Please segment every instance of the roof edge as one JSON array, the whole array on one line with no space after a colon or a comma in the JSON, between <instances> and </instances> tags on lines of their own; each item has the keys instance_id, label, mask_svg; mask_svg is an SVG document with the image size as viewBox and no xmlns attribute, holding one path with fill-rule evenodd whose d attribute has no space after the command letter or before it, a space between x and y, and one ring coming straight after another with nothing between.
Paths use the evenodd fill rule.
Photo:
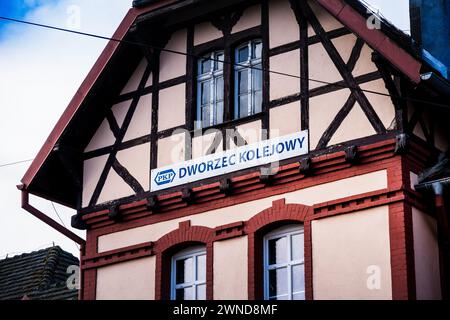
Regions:
<instances>
[{"instance_id":1,"label":"roof edge","mask_svg":"<svg viewBox=\"0 0 450 320\"><path fill-rule=\"evenodd\" d=\"M366 19L350 5L343 0L315 0L324 8L349 29L363 39L374 49L387 58L390 62L410 79L416 85L421 81L420 74L422 63L397 44L388 36L380 30L368 28Z\"/></svg>"},{"instance_id":2,"label":"roof edge","mask_svg":"<svg viewBox=\"0 0 450 320\"><path fill-rule=\"evenodd\" d=\"M25 187L28 188L39 170L52 151L55 145L70 122L86 97L111 58L114 54L121 43L117 41L110 40L93 66L75 94L48 137L24 175L21 180ZM138 16L140 15L178 1L179 0L161 0L142 9L134 8L130 8L114 33L112 38L118 40L122 40Z\"/></svg>"},{"instance_id":3,"label":"roof edge","mask_svg":"<svg viewBox=\"0 0 450 320\"><path fill-rule=\"evenodd\" d=\"M160 1L161 0L135 0L132 2L132 6L135 8L142 8L156 3Z\"/></svg>"}]
</instances>

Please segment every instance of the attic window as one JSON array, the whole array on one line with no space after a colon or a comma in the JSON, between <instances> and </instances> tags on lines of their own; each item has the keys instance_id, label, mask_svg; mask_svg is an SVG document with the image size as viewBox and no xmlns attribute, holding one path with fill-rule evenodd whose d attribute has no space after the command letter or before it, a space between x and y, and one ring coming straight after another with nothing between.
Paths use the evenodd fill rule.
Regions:
<instances>
[{"instance_id":1,"label":"attic window","mask_svg":"<svg viewBox=\"0 0 450 320\"><path fill-rule=\"evenodd\" d=\"M263 79L262 64L262 53L263 45L261 39L258 38L239 43L232 47L228 46L223 50L218 51L214 50L202 55L197 61L196 69L196 121L195 128L198 129L212 127L228 121L240 119L257 114L262 112L262 101L263 97L262 90ZM232 63L229 69L223 67L227 63Z\"/></svg>"},{"instance_id":2,"label":"attic window","mask_svg":"<svg viewBox=\"0 0 450 320\"><path fill-rule=\"evenodd\" d=\"M234 114L236 119L252 115L261 112L262 108L262 61L261 57L262 49L262 44L261 40L252 40L236 48L235 53L235 112Z\"/></svg>"},{"instance_id":3,"label":"attic window","mask_svg":"<svg viewBox=\"0 0 450 320\"><path fill-rule=\"evenodd\" d=\"M207 127L216 125L223 122L224 114L224 89L223 66L224 55L222 50L221 51L213 52L198 61L197 92L197 127Z\"/></svg>"}]
</instances>

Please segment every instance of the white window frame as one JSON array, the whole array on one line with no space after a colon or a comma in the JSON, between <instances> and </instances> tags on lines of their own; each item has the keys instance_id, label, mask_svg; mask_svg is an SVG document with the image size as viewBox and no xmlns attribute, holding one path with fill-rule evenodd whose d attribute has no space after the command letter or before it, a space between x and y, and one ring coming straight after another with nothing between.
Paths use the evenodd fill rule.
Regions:
<instances>
[{"instance_id":1,"label":"white window frame","mask_svg":"<svg viewBox=\"0 0 450 320\"><path fill-rule=\"evenodd\" d=\"M201 89L201 84L206 81L210 81L209 96L209 105L210 113L209 126L213 126L222 123L224 114L222 115L222 119L220 122L217 118L217 107L218 103L222 102L223 113L225 113L224 108L224 90L225 80L223 74L223 62L217 61L221 55L224 60L224 51L213 51L197 61L197 128L203 128L203 121ZM201 62L206 59L210 59L212 67L209 72L201 73ZM217 100L218 81L222 77L222 101ZM222 66L219 68L219 63Z\"/></svg>"},{"instance_id":2,"label":"white window frame","mask_svg":"<svg viewBox=\"0 0 450 320\"><path fill-rule=\"evenodd\" d=\"M262 39L254 39L236 47L235 52L234 84L235 93L234 94L235 97L234 102L234 119L237 119L241 118L240 114L239 105L239 92L238 73L244 69L247 69L248 74L247 75L247 96L248 94L247 103L247 116L252 116L250 115L256 114L255 98L254 77L256 73L254 72L260 72L262 77L262 70L256 70L254 67L260 64L262 67L262 51L261 53L261 57L257 58L252 58L254 45L258 43L262 45ZM246 47L248 47L248 53L247 60L239 63L239 50ZM263 91L261 87L261 92L261 96ZM262 110L262 105L261 108L260 113Z\"/></svg>"},{"instance_id":3,"label":"white window frame","mask_svg":"<svg viewBox=\"0 0 450 320\"><path fill-rule=\"evenodd\" d=\"M172 257L171 266L171 281L170 285L171 293L171 300L176 300L176 290L186 288L193 287L193 291L194 299L192 300L197 300L197 287L201 285L206 285L206 250L205 246L196 246L194 247L190 247L186 249L179 252ZM193 265L194 281L181 284L176 284L176 262L187 258L193 258ZM197 257L205 255L205 280L197 280Z\"/></svg>"},{"instance_id":4,"label":"white window frame","mask_svg":"<svg viewBox=\"0 0 450 320\"><path fill-rule=\"evenodd\" d=\"M264 254L264 299L268 300L271 298L275 298L284 296L286 295L282 295L270 297L269 294L269 270L277 269L286 267L288 272L287 273L287 300L292 300L294 294L305 293L305 282L304 284L303 291L293 292L292 283L293 285L292 272L292 266L303 265L304 267L304 253L300 260L292 261L292 249L291 251L292 236L300 234L304 234L304 229L303 225L299 224L293 225L292 224L272 231L267 234L264 238L264 246L263 250ZM269 241L276 238L280 238L281 237L288 237L287 247L288 253L288 258L287 262L277 264L269 265ZM304 246L304 240L302 245Z\"/></svg>"}]
</instances>

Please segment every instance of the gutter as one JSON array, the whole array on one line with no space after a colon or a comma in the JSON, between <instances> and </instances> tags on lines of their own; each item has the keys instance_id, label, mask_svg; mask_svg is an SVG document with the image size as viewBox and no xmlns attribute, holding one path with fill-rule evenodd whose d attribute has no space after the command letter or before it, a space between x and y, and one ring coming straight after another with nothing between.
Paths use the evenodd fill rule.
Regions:
<instances>
[{"instance_id":1,"label":"gutter","mask_svg":"<svg viewBox=\"0 0 450 320\"><path fill-rule=\"evenodd\" d=\"M448 296L450 288L450 277L448 273L450 268L450 232L448 216L448 210L444 200L444 189L450 185L450 178L445 178L437 180L415 185L416 191L432 191L434 198L438 227L438 240L440 243L440 255L441 265L440 269L441 285L441 292L444 300L448 299Z\"/></svg>"},{"instance_id":2,"label":"gutter","mask_svg":"<svg viewBox=\"0 0 450 320\"><path fill-rule=\"evenodd\" d=\"M442 195L443 189L443 187L448 186L450 186L450 178L444 178L440 179L428 182L422 183L417 184L414 186L416 190L420 192L425 191L433 191L435 195L439 194Z\"/></svg>"},{"instance_id":3,"label":"gutter","mask_svg":"<svg viewBox=\"0 0 450 320\"><path fill-rule=\"evenodd\" d=\"M442 233L442 239L446 247L450 249L450 226L447 213L448 209L444 200L444 190L449 188L450 184L450 178L443 178L438 180L422 183L415 185L415 189L420 192L431 192L434 197L434 201L436 208L438 226Z\"/></svg>"},{"instance_id":4,"label":"gutter","mask_svg":"<svg viewBox=\"0 0 450 320\"><path fill-rule=\"evenodd\" d=\"M80 245L80 268L81 266L81 260L85 253L86 241L65 227L49 217L36 208L32 206L29 202L29 192L23 184L16 187L21 191L21 207L46 224L70 239L76 243ZM84 277L83 272L80 272L79 277L79 283L78 298L83 301L83 297L84 289L83 290Z\"/></svg>"},{"instance_id":5,"label":"gutter","mask_svg":"<svg viewBox=\"0 0 450 320\"><path fill-rule=\"evenodd\" d=\"M132 6L135 8L142 8L159 1L160 0L135 0L132 2Z\"/></svg>"},{"instance_id":6,"label":"gutter","mask_svg":"<svg viewBox=\"0 0 450 320\"><path fill-rule=\"evenodd\" d=\"M29 203L29 192L24 185L18 185L17 187L21 192L21 207L46 224L62 234L78 244L83 248L86 243L86 241L68 229L40 211Z\"/></svg>"}]
</instances>

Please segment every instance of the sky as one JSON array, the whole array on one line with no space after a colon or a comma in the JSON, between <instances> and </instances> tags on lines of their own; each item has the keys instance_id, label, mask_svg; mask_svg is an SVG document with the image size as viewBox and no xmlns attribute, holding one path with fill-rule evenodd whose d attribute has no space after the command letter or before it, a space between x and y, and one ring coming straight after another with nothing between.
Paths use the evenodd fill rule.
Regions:
<instances>
[{"instance_id":1,"label":"sky","mask_svg":"<svg viewBox=\"0 0 450 320\"><path fill-rule=\"evenodd\" d=\"M0 134L1 138L0 143L0 259L22 253L38 250L55 244L77 256L79 255L76 244L20 208L20 193L16 187L31 162L2 167L3 164L34 158L60 116L106 44L104 40L23 25L11 22L5 23L0 20ZM111 36L130 7L133 0L0 0L0 16L35 22L106 36ZM408 0L364 0L375 7L401 30L409 30ZM31 196L30 203L58 222L57 212L68 228L84 238L84 232L70 227L70 218L76 212L55 203L56 213L51 202Z\"/></svg>"}]
</instances>

